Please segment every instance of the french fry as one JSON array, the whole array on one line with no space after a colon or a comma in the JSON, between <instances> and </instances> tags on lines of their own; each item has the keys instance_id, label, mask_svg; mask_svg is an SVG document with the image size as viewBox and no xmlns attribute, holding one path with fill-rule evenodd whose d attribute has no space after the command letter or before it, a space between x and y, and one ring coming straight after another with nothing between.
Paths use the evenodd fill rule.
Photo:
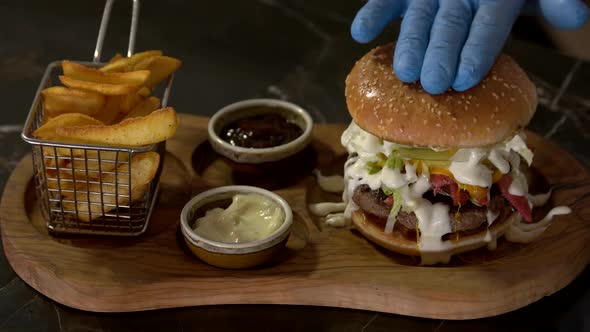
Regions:
<instances>
[{"instance_id":1,"label":"french fry","mask_svg":"<svg viewBox=\"0 0 590 332\"><path fill-rule=\"evenodd\" d=\"M44 115L50 117L66 113L80 113L89 115L93 115L102 109L105 103L105 97L99 93L68 88L60 86L55 86L43 90L41 93L43 104Z\"/></svg>"},{"instance_id":2,"label":"french fry","mask_svg":"<svg viewBox=\"0 0 590 332\"><path fill-rule=\"evenodd\" d=\"M143 117L127 119L117 124L106 126L95 125L91 126L67 127L56 128L57 134L66 138L91 144L102 144L112 146L142 146L157 143L165 140L171 137L175 132L178 125L178 120L175 112L173 108L169 107L155 111L150 114Z\"/></svg>"},{"instance_id":3,"label":"french fry","mask_svg":"<svg viewBox=\"0 0 590 332\"><path fill-rule=\"evenodd\" d=\"M130 162L130 168L128 164L124 164L117 167L117 176L107 173L103 173L101 177L102 185L97 183L78 182L76 185L76 193L70 192L64 193L63 209L70 213L74 213L78 212L78 218L83 221L89 221L97 218L114 209L113 205L129 205L143 197L147 189L149 184L156 174L160 160L159 154L155 152L147 152L139 154L133 156ZM131 191L130 193L129 186L131 186ZM75 198L76 203L72 202Z\"/></svg>"},{"instance_id":4,"label":"french fry","mask_svg":"<svg viewBox=\"0 0 590 332\"><path fill-rule=\"evenodd\" d=\"M111 64L117 61L118 60L123 58L123 57L120 53L116 53L107 63L107 64Z\"/></svg>"},{"instance_id":5,"label":"french fry","mask_svg":"<svg viewBox=\"0 0 590 332\"><path fill-rule=\"evenodd\" d=\"M64 167L69 163L69 159L63 157L58 154L61 152L67 152L65 151L61 151L58 149L55 150L48 147L42 148L43 158L43 162L45 166L45 173L47 178L54 177L58 174L59 170ZM48 183L49 185L49 179L47 179Z\"/></svg>"},{"instance_id":6,"label":"french fry","mask_svg":"<svg viewBox=\"0 0 590 332\"><path fill-rule=\"evenodd\" d=\"M144 100L128 113L123 120L131 118L135 118L142 117L146 116L150 114L161 107L161 102L159 98L153 96Z\"/></svg>"},{"instance_id":7,"label":"french fry","mask_svg":"<svg viewBox=\"0 0 590 332\"><path fill-rule=\"evenodd\" d=\"M62 62L62 67L64 76L77 80L102 84L127 85L140 87L144 84L150 75L150 72L146 70L137 70L123 73L117 72L112 73L100 71L100 70L82 65L74 62L66 60Z\"/></svg>"},{"instance_id":8,"label":"french fry","mask_svg":"<svg viewBox=\"0 0 590 332\"><path fill-rule=\"evenodd\" d=\"M99 173L112 171L116 166L129 160L129 153L119 153L112 151L108 151L86 150L86 154L81 150L74 150L74 156L72 156L70 163L65 167L61 167L60 172L62 174L67 174L70 178L74 177L79 180L94 179L98 179ZM82 151L82 154L77 153Z\"/></svg>"},{"instance_id":9,"label":"french fry","mask_svg":"<svg viewBox=\"0 0 590 332\"><path fill-rule=\"evenodd\" d=\"M150 95L151 91L150 89L144 86L137 91L137 95L138 94L143 97L148 97Z\"/></svg>"},{"instance_id":10,"label":"french fry","mask_svg":"<svg viewBox=\"0 0 590 332\"><path fill-rule=\"evenodd\" d=\"M33 136L40 139L47 140L65 142L71 142L76 143L71 138L63 137L56 132L57 128L73 126L96 126L103 125L102 122L88 115L79 113L66 113L53 118L33 132Z\"/></svg>"},{"instance_id":11,"label":"french fry","mask_svg":"<svg viewBox=\"0 0 590 332\"><path fill-rule=\"evenodd\" d=\"M139 88L137 86L125 84L114 84L100 83L77 80L66 76L62 75L58 77L62 83L66 86L73 89L78 89L95 92L106 95L121 95L130 93L135 91Z\"/></svg>"},{"instance_id":12,"label":"french fry","mask_svg":"<svg viewBox=\"0 0 590 332\"><path fill-rule=\"evenodd\" d=\"M123 115L120 114L120 107L121 101L125 95L115 95L111 96L106 96L106 102L104 108L98 113L94 116L106 125L111 125L117 123L118 121Z\"/></svg>"},{"instance_id":13,"label":"french fry","mask_svg":"<svg viewBox=\"0 0 590 332\"><path fill-rule=\"evenodd\" d=\"M53 141L79 143L69 138L65 138L56 133L56 129L60 127L75 126L100 125L103 123L87 115L78 113L65 113L49 120L39 128L33 132L33 136L40 139ZM60 168L65 167L69 159L77 155L79 157L83 156L83 150L79 149L57 148L53 149L48 147L43 148L44 162L45 166L50 169L57 168L58 165Z\"/></svg>"},{"instance_id":14,"label":"french fry","mask_svg":"<svg viewBox=\"0 0 590 332\"><path fill-rule=\"evenodd\" d=\"M143 84L151 89L158 85L162 81L168 77L173 73L179 69L182 63L180 60L171 57L165 56L155 56L146 58L136 64L133 68L135 70L147 70L150 72L149 79Z\"/></svg>"},{"instance_id":15,"label":"french fry","mask_svg":"<svg viewBox=\"0 0 590 332\"><path fill-rule=\"evenodd\" d=\"M151 57L158 56L162 55L162 52L157 50L150 51L146 51L135 54L128 58L122 57L113 61L109 61L109 63L98 70L105 72L122 72L131 71L136 64L146 58Z\"/></svg>"},{"instance_id":16,"label":"french fry","mask_svg":"<svg viewBox=\"0 0 590 332\"><path fill-rule=\"evenodd\" d=\"M121 101L119 107L119 112L121 116L121 118L125 116L127 114L140 103L146 98L142 95L137 92L125 95L122 96Z\"/></svg>"}]
</instances>

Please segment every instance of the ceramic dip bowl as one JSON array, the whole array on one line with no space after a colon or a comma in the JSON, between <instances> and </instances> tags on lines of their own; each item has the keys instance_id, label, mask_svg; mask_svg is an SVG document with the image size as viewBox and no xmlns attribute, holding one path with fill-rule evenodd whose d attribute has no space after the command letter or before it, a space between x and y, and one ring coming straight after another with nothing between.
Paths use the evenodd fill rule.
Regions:
<instances>
[{"instance_id":1,"label":"ceramic dip bowl","mask_svg":"<svg viewBox=\"0 0 590 332\"><path fill-rule=\"evenodd\" d=\"M205 191L192 198L185 206L181 213L181 232L188 247L198 258L211 265L224 268L237 269L253 267L268 261L285 246L291 231L293 220L292 210L286 201L275 193L260 188L248 186L225 186ZM214 241L198 234L193 230L196 220L205 215L206 211L216 207L227 208L231 203L232 197L237 194L255 194L271 200L283 211L284 219L281 225L268 236L254 241L241 243L227 243Z\"/></svg>"},{"instance_id":2,"label":"ceramic dip bowl","mask_svg":"<svg viewBox=\"0 0 590 332\"><path fill-rule=\"evenodd\" d=\"M213 115L209 121L208 126L208 138L213 150L220 154L237 163L250 164L259 164L273 162L287 158L296 154L305 148L311 140L312 135L313 121L310 115L302 108L294 104L284 101L273 99L250 99L237 102L224 107ZM270 147L259 148L253 147L244 147L232 144L222 138L222 131L229 125L239 120L269 114L274 114L280 116L289 123L293 124L301 129L301 134L293 140L286 143Z\"/></svg>"}]
</instances>

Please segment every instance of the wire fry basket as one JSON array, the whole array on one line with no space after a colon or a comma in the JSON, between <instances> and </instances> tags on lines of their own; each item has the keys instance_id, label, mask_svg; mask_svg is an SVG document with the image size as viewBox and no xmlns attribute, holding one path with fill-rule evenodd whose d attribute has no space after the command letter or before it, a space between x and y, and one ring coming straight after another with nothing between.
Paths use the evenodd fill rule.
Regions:
<instances>
[{"instance_id":1,"label":"wire fry basket","mask_svg":"<svg viewBox=\"0 0 590 332\"><path fill-rule=\"evenodd\" d=\"M58 234L62 233L102 235L131 236L142 234L147 228L157 196L165 149L165 142L147 146L130 148L57 142L35 138L32 133L43 124L42 90L58 84L62 61L56 61L49 64L45 71L35 96L21 135L24 140L31 144L34 170L34 186L49 233ZM136 185L133 169L141 154L156 152L160 156L155 176L149 183ZM107 0L105 6L92 62L78 61L83 65L97 67L104 65L100 60L104 40L111 10L114 0ZM139 12L139 0L132 0L131 26L127 56L133 55ZM161 107L166 107L172 83L172 75L165 83L165 88L153 91L161 100Z\"/></svg>"}]
</instances>

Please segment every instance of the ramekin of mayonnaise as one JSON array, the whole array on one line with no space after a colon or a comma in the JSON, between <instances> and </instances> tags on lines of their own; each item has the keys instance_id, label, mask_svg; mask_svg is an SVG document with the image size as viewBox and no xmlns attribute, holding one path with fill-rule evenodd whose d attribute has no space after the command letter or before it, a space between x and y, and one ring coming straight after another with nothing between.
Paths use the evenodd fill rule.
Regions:
<instances>
[{"instance_id":1,"label":"ramekin of mayonnaise","mask_svg":"<svg viewBox=\"0 0 590 332\"><path fill-rule=\"evenodd\" d=\"M203 192L193 198L186 204L181 213L181 230L185 241L188 247L195 255L208 264L224 268L240 269L256 266L268 261L279 251L284 247L289 236L293 219L291 208L285 200L276 194L264 189L248 186L225 186Z\"/></svg>"}]
</instances>

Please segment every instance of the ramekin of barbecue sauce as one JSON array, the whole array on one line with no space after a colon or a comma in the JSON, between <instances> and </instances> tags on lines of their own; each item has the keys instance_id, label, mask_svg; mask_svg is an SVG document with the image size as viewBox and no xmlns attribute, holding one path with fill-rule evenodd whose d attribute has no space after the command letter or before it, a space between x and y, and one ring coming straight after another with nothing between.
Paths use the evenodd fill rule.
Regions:
<instances>
[{"instance_id":1,"label":"ramekin of barbecue sauce","mask_svg":"<svg viewBox=\"0 0 590 332\"><path fill-rule=\"evenodd\" d=\"M228 124L221 130L220 137L231 145L249 148L270 148L288 143L296 139L303 133L303 129L298 125L289 121L284 117L272 111L274 107L258 106L256 107L262 107L264 111L270 113L264 113L236 120Z\"/></svg>"},{"instance_id":2,"label":"ramekin of barbecue sauce","mask_svg":"<svg viewBox=\"0 0 590 332\"><path fill-rule=\"evenodd\" d=\"M299 106L288 102L272 99L250 99L228 105L213 115L208 124L208 131L209 141L213 149L218 153L237 163L252 164L258 164L277 161L291 156L303 150L310 142L313 122L309 114Z\"/></svg>"}]
</instances>

